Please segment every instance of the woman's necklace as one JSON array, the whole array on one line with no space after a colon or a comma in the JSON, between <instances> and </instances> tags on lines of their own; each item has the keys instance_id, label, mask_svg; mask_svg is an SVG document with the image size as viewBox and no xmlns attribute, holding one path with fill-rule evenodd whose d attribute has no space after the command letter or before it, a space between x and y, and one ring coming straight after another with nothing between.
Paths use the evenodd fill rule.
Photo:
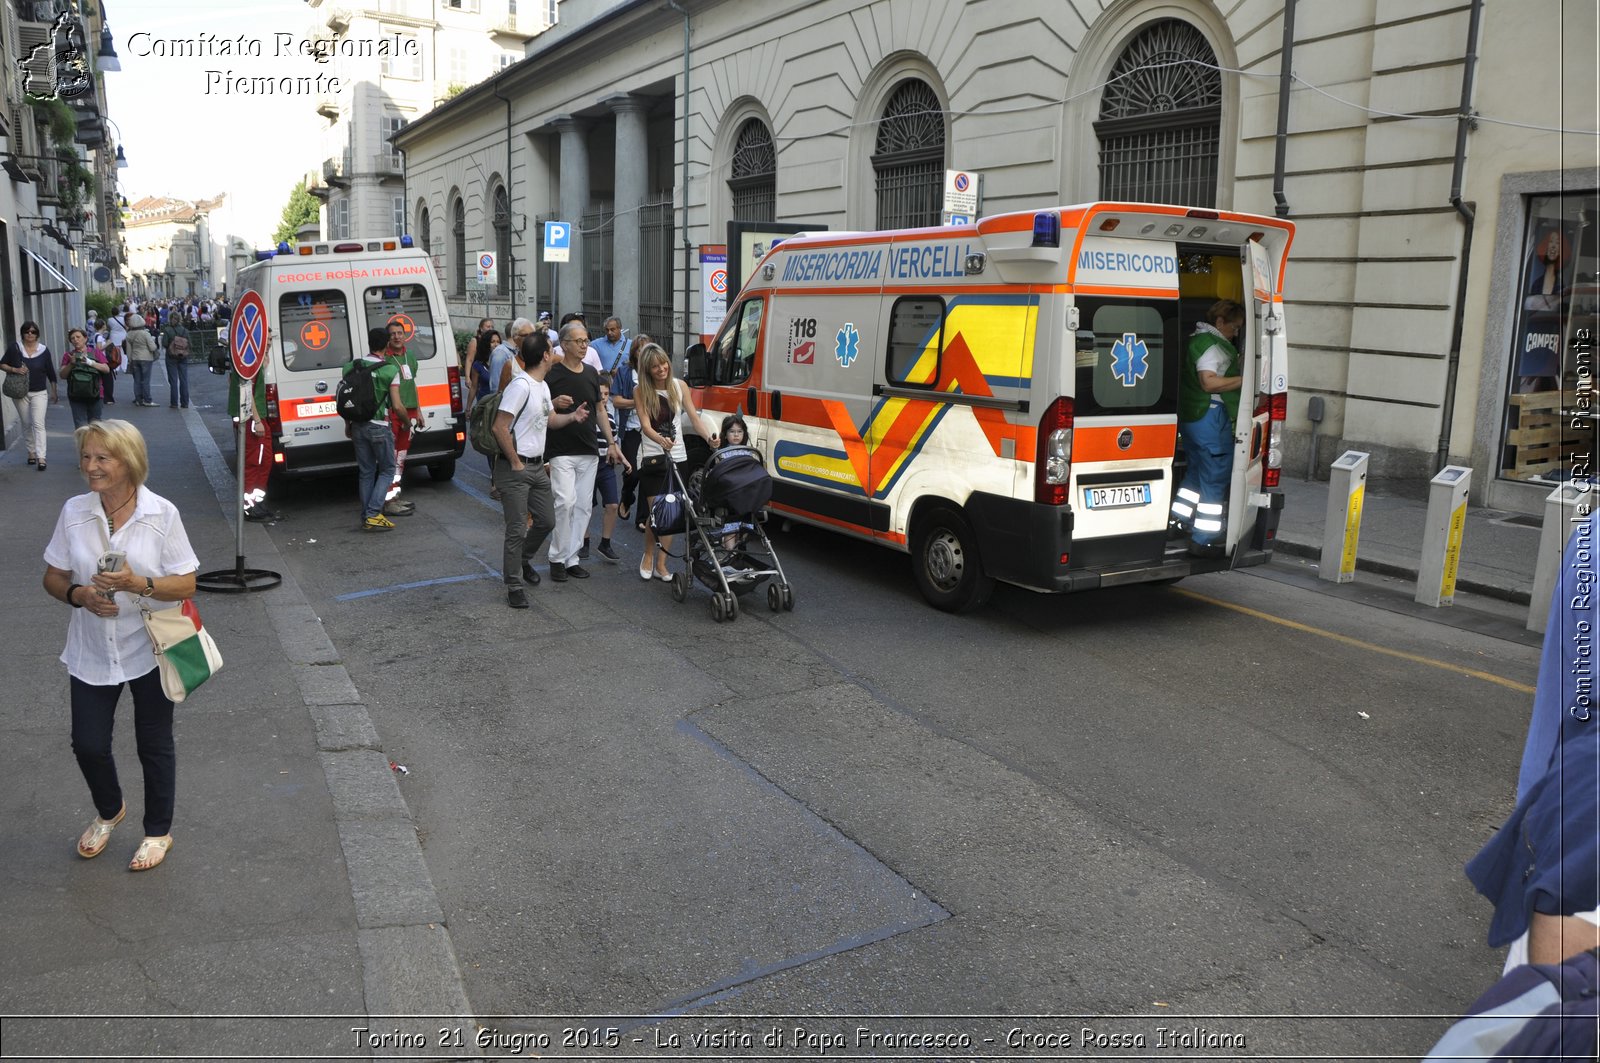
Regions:
<instances>
[{"instance_id":1,"label":"woman's necklace","mask_svg":"<svg viewBox=\"0 0 1600 1063\"><path fill-rule=\"evenodd\" d=\"M133 501L136 496L136 491L122 503L107 513L107 520L110 534L114 534L117 526L115 518L116 514L126 507Z\"/></svg>"}]
</instances>

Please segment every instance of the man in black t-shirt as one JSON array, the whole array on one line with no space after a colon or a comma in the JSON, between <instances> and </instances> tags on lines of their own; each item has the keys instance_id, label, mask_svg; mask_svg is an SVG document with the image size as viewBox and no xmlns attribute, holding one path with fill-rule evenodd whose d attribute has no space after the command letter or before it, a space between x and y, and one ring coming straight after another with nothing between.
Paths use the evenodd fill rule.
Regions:
<instances>
[{"instance_id":1,"label":"man in black t-shirt","mask_svg":"<svg viewBox=\"0 0 1600 1063\"><path fill-rule=\"evenodd\" d=\"M620 460L621 455L607 418L600 414L600 383L597 371L583 363L590 337L582 321L572 321L562 327L560 334L561 360L551 367L546 379L557 412L570 412L587 405L588 419L548 432L545 451L554 501L556 527L550 539L549 554L552 579L558 583L569 578L587 578L589 573L577 563L591 513L595 480L600 461L597 428L605 440L607 460Z\"/></svg>"}]
</instances>

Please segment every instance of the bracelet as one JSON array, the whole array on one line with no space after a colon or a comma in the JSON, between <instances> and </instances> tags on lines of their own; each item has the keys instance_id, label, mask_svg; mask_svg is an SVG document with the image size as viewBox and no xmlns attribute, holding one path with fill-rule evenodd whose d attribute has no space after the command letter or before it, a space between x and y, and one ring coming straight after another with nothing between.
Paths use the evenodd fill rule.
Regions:
<instances>
[{"instance_id":1,"label":"bracelet","mask_svg":"<svg viewBox=\"0 0 1600 1063\"><path fill-rule=\"evenodd\" d=\"M73 592L84 585L76 583L71 583L66 593L65 598L67 604L74 608L83 608L82 604L73 600Z\"/></svg>"}]
</instances>

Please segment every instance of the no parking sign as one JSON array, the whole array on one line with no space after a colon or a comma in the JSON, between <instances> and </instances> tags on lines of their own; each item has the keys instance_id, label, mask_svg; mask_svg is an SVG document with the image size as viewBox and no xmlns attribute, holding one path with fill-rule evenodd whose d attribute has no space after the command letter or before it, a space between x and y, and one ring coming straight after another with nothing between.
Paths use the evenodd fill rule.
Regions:
<instances>
[{"instance_id":1,"label":"no parking sign","mask_svg":"<svg viewBox=\"0 0 1600 1063\"><path fill-rule=\"evenodd\" d=\"M701 329L704 343L709 343L720 328L727 310L729 282L726 245L700 245L700 257L702 284Z\"/></svg>"},{"instance_id":2,"label":"no parking sign","mask_svg":"<svg viewBox=\"0 0 1600 1063\"><path fill-rule=\"evenodd\" d=\"M230 320L230 357L235 370L243 380L253 380L264 364L267 347L266 337L267 327L266 311L261 297L255 290L247 290L240 299Z\"/></svg>"}]
</instances>

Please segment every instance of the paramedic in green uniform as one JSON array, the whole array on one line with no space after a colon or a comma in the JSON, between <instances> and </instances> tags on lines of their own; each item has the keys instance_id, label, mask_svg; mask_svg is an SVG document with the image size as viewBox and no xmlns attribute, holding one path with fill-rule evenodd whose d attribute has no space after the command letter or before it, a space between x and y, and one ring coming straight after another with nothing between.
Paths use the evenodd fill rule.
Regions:
<instances>
[{"instance_id":1,"label":"paramedic in green uniform","mask_svg":"<svg viewBox=\"0 0 1600 1063\"><path fill-rule=\"evenodd\" d=\"M244 452L243 517L248 522L275 522L280 516L265 505L267 487L274 460L273 441L270 427L264 417L266 406L266 382L264 372L253 377L252 400L241 412L240 395L241 377L231 366L228 372L229 382L228 408L235 424L245 420Z\"/></svg>"},{"instance_id":2,"label":"paramedic in green uniform","mask_svg":"<svg viewBox=\"0 0 1600 1063\"><path fill-rule=\"evenodd\" d=\"M397 376L403 408L389 410L389 422L394 436L395 452L395 470L392 483L387 493L383 513L388 516L409 515L414 511L414 504L401 498L402 480L414 426L419 431L424 425L420 409L416 380L418 366L417 359L407 349L408 330L397 321L391 321L387 326L389 341L387 353L389 361L399 370Z\"/></svg>"},{"instance_id":3,"label":"paramedic in green uniform","mask_svg":"<svg viewBox=\"0 0 1600 1063\"><path fill-rule=\"evenodd\" d=\"M1206 321L1199 323L1186 347L1181 376L1178 419L1188 461L1187 472L1172 504L1171 523L1175 531L1190 535L1190 552L1198 556L1218 556L1224 551L1224 511L1232 465L1233 437L1242 382L1239 354L1234 344L1247 316L1242 305L1230 300L1218 300L1208 309Z\"/></svg>"}]
</instances>

